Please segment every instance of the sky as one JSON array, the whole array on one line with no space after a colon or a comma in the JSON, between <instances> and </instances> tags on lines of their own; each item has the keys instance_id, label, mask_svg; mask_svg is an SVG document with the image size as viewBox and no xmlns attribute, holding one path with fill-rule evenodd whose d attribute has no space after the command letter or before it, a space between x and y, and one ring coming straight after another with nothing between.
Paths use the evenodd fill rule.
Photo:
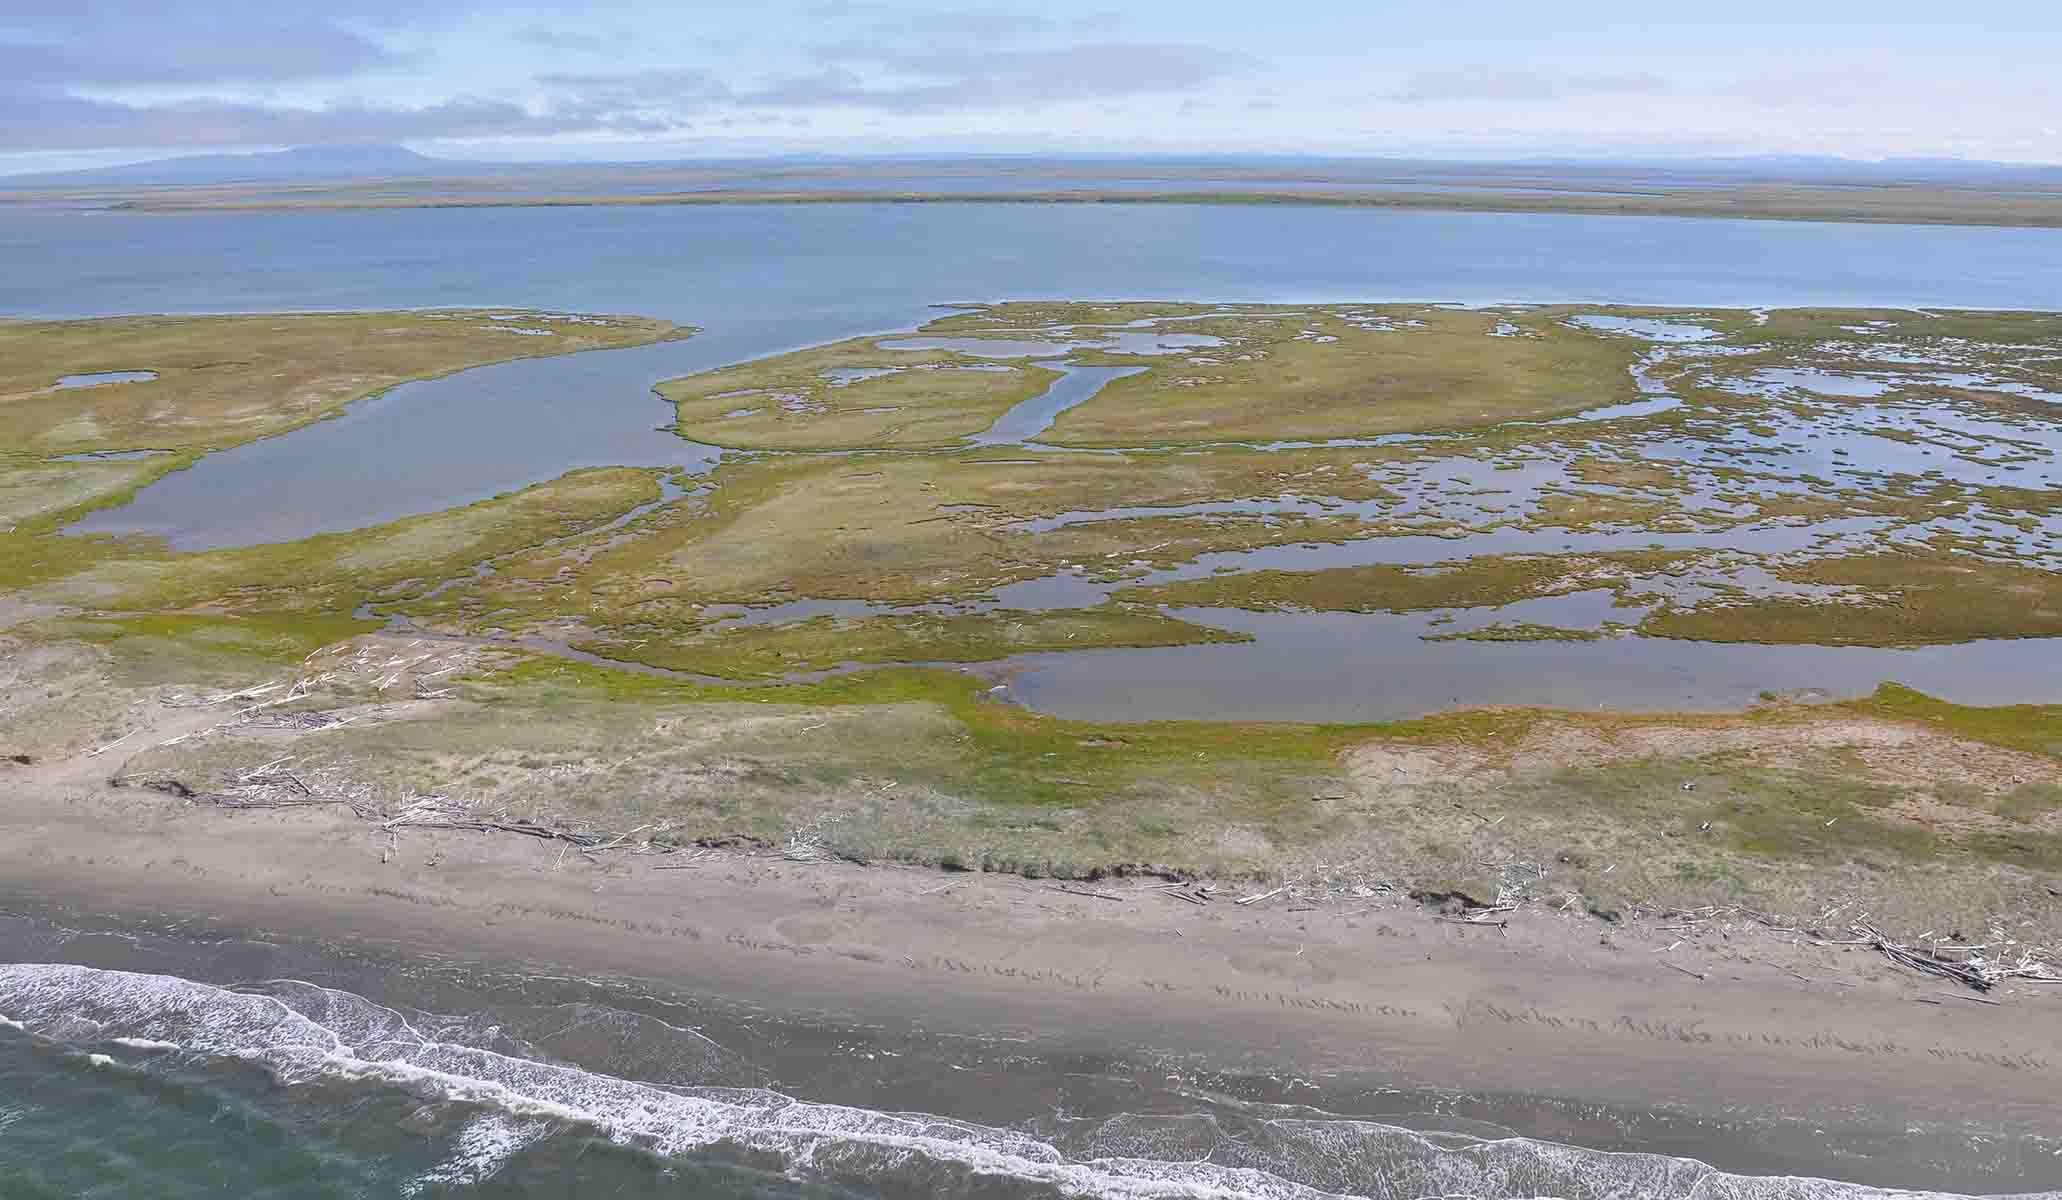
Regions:
<instances>
[{"instance_id":1,"label":"sky","mask_svg":"<svg viewBox=\"0 0 2062 1200\"><path fill-rule=\"evenodd\" d=\"M1639 4L1617 0L1304 0L1299 5L1222 0L1010 0L962 5L900 0L589 0L581 5L444 0L8 0L0 9L0 171L53 170L185 153L323 143L402 142L426 153L471 158L613 160L808 151L835 153L996 152L1297 153L1487 159L1541 156L1627 158L1798 154L2062 162L2062 5L2050 0L1989 0L1965 9L1928 0L1733 0L1725 5Z\"/></svg>"}]
</instances>

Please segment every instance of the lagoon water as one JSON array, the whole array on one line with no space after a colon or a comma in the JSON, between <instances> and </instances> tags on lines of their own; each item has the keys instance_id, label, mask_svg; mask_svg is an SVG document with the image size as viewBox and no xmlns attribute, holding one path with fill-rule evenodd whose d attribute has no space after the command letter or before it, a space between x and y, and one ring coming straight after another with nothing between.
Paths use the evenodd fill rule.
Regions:
<instances>
[{"instance_id":1,"label":"lagoon water","mask_svg":"<svg viewBox=\"0 0 2062 1200\"><path fill-rule=\"evenodd\" d=\"M22 206L0 207L0 311L12 316L83 316L145 311L204 312L486 305L639 313L701 323L724 342L756 328L738 347L754 354L874 329L903 328L930 304L1011 298L1299 301L1606 302L1748 306L1832 305L2052 308L2062 304L2062 234L2047 230L1488 213L1380 212L1288 207L1001 205L886 205L410 210L149 215Z\"/></svg>"}]
</instances>

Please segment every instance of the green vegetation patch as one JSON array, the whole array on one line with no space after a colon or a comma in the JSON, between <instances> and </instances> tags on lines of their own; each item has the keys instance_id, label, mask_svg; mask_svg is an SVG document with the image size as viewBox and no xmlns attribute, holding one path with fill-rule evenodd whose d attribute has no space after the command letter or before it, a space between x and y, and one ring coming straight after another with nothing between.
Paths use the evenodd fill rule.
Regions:
<instances>
[{"instance_id":1,"label":"green vegetation patch","mask_svg":"<svg viewBox=\"0 0 2062 1200\"><path fill-rule=\"evenodd\" d=\"M1317 451L1283 455L1246 452L1136 455L1026 454L998 464L990 454L769 457L727 463L710 474L707 494L676 501L599 545L556 547L511 561L495 576L404 611L441 620L498 614L503 624L570 614L600 614L603 621L699 625L702 605L728 603L764 604L805 597L913 603L984 595L1003 585L1073 570L1097 578L1140 564L1182 561L1201 553L1305 540L1338 540L1380 532L1349 517L1268 519L1242 514L1172 515L1157 510L1279 489L1283 471L1339 468L1337 489L1358 496L1380 493L1345 451ZM1035 531L1026 525L1077 511L1083 520ZM1086 519L1119 508L1117 520Z\"/></svg>"},{"instance_id":2,"label":"green vegetation patch","mask_svg":"<svg viewBox=\"0 0 2062 1200\"><path fill-rule=\"evenodd\" d=\"M1797 860L1814 860L1880 853L1905 862L1919 860L1941 849L1940 839L1927 830L1883 819L1899 790L1826 771L1775 768L1720 759L1651 760L1563 770L1514 801L1516 807L1570 805L1624 827L1647 826L1657 833L1673 834L1715 851ZM1688 773L1697 777L1697 791L1685 794L1678 783Z\"/></svg>"},{"instance_id":3,"label":"green vegetation patch","mask_svg":"<svg viewBox=\"0 0 2062 1200\"><path fill-rule=\"evenodd\" d=\"M42 455L133 449L213 450L285 431L406 381L432 377L487 363L662 340L692 332L670 322L634 317L564 317L532 312L424 311L420 312L183 317L153 316L90 320L0 322L0 444ZM63 376L150 371L155 379L60 389Z\"/></svg>"},{"instance_id":4,"label":"green vegetation patch","mask_svg":"<svg viewBox=\"0 0 2062 1200\"><path fill-rule=\"evenodd\" d=\"M1776 575L1790 582L1845 589L1838 595L1735 598L1693 607L1669 608L1651 615L1641 626L1642 633L1704 641L1861 645L1905 645L1967 641L1982 638L2062 636L2062 574L1956 554L1934 553L1886 553L1813 559L1775 567Z\"/></svg>"},{"instance_id":5,"label":"green vegetation patch","mask_svg":"<svg viewBox=\"0 0 2062 1200\"><path fill-rule=\"evenodd\" d=\"M1922 723L1950 735L2062 760L2062 705L2019 705L1976 707L1952 704L1898 684L1885 684L1869 697L1843 703L1839 707L1863 715Z\"/></svg>"},{"instance_id":6,"label":"green vegetation patch","mask_svg":"<svg viewBox=\"0 0 2062 1200\"><path fill-rule=\"evenodd\" d=\"M296 665L321 648L377 628L379 622L355 620L346 614L268 613L245 615L215 612L131 614L108 614L45 623L35 630L45 639L70 639L105 647L111 653L118 682L148 685L174 679L187 684L248 679L248 672Z\"/></svg>"},{"instance_id":7,"label":"green vegetation patch","mask_svg":"<svg viewBox=\"0 0 2062 1200\"><path fill-rule=\"evenodd\" d=\"M1213 819L1280 821L1283 833L1307 819L1312 788L1336 790L1341 780L1338 758L1360 732L1357 728L1243 723L1167 722L1115 725L1064 720L994 700L986 683L955 672L893 667L796 683L753 685L686 682L575 663L534 658L469 685L477 696L513 708L563 708L600 700L651 707L743 704L762 714L789 711L837 714L865 730L873 720L905 722L885 714L917 706L940 716L922 737L888 741L849 731L834 744L852 748L859 770L892 768L893 779L943 789L964 800L996 805L1077 808L1180 796L1202 805L1177 815L1187 829L1199 832ZM785 739L777 747L780 753L814 754L833 744L834 734L812 739ZM1171 837L1156 847L1164 860L1183 858Z\"/></svg>"},{"instance_id":8,"label":"green vegetation patch","mask_svg":"<svg viewBox=\"0 0 2062 1200\"><path fill-rule=\"evenodd\" d=\"M1148 588L1126 589L1117 595L1126 602L1184 607L1227 607L1261 611L1405 612L1455 608L1499 607L1524 600L1594 588L1623 589L1636 580L1676 571L1704 556L1701 552L1629 551L1599 554L1482 556L1428 567L1377 565L1306 572L1266 571L1224 575Z\"/></svg>"},{"instance_id":9,"label":"green vegetation patch","mask_svg":"<svg viewBox=\"0 0 2062 1200\"><path fill-rule=\"evenodd\" d=\"M883 350L879 338L860 338L667 381L657 390L678 409L678 430L695 440L737 448L805 450L856 448L922 449L952 446L984 430L1013 405L1041 394L1061 373L1031 364L996 362L949 352Z\"/></svg>"},{"instance_id":10,"label":"green vegetation patch","mask_svg":"<svg viewBox=\"0 0 2062 1200\"><path fill-rule=\"evenodd\" d=\"M45 461L21 454L0 456L0 530L48 529L111 498L129 494L163 472L163 465L150 460L61 462Z\"/></svg>"},{"instance_id":11,"label":"green vegetation patch","mask_svg":"<svg viewBox=\"0 0 2062 1200\"><path fill-rule=\"evenodd\" d=\"M983 429L1011 404L1042 392L1055 373L1022 362L977 356L980 340L1019 340L1071 346L1053 356L1078 366L1142 367L1140 373L1111 381L1093 399L1060 415L1041 442L1082 447L1132 447L1219 441L1347 438L1488 426L1511 420L1556 416L1634 398L1630 375L1641 343L1570 326L1557 309L1462 310L1430 305L1295 306L1028 303L981 306L930 322L916 334L971 339L956 351L890 350L877 338L856 339L667 382L659 390L680 405L682 430L722 445L795 450L867 446L936 447Z\"/></svg>"},{"instance_id":12,"label":"green vegetation patch","mask_svg":"<svg viewBox=\"0 0 2062 1200\"><path fill-rule=\"evenodd\" d=\"M1540 313L1496 313L1438 308L1384 306L1369 310L1281 313L1226 321L1226 347L1173 357L1175 361L1110 355L1110 360L1153 362L1150 371L1111 382L1095 399L1060 416L1047 440L1060 445L1132 445L1171 441L1322 439L1468 428L1561 415L1633 398L1629 369L1637 347L1569 327ZM1490 336L1500 324L1513 324L1537 336ZM1211 333L1212 322L1185 322L1173 327L1185 332Z\"/></svg>"},{"instance_id":13,"label":"green vegetation patch","mask_svg":"<svg viewBox=\"0 0 2062 1200\"><path fill-rule=\"evenodd\" d=\"M35 599L106 612L161 612L199 609L256 616L264 613L319 623L346 618L367 600L422 591L487 559L594 527L660 496L656 470L602 467L585 470L502 497L370 529L247 548L181 553L139 544L141 539L56 536L20 537L22 556L7 562L13 583L44 580L29 592Z\"/></svg>"},{"instance_id":14,"label":"green vegetation patch","mask_svg":"<svg viewBox=\"0 0 2062 1200\"><path fill-rule=\"evenodd\" d=\"M1117 646L1144 647L1245 641L1246 637L1147 612L1109 607L1035 612L1007 611L968 615L895 614L855 618L820 617L804 621L713 630L682 636L656 630L633 640L581 642L578 648L604 657L727 678L760 678L823 670L847 664L911 662L985 662L1028 653Z\"/></svg>"}]
</instances>

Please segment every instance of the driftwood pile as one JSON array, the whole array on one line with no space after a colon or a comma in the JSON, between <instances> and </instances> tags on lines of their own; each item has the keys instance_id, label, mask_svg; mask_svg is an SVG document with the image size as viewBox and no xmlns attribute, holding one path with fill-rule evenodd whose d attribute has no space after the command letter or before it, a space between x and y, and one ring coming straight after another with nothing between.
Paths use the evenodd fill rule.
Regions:
<instances>
[{"instance_id":1,"label":"driftwood pile","mask_svg":"<svg viewBox=\"0 0 2062 1200\"><path fill-rule=\"evenodd\" d=\"M195 804L230 810L257 810L340 805L390 835L409 829L509 834L562 844L566 851L589 855L609 851L669 857L673 870L724 849L764 853L775 847L763 838L742 834L703 837L680 842L646 835L653 826L645 825L620 833L561 827L500 811L486 812L443 794L404 794L398 812L387 809L367 787L320 772L302 775L289 768L290 756L247 769L213 789L202 789L170 776L119 776L109 781L112 787L135 787L165 794ZM816 844L808 838L794 838L783 855L797 861L826 861L846 857L826 850L817 857L805 851Z\"/></svg>"},{"instance_id":2,"label":"driftwood pile","mask_svg":"<svg viewBox=\"0 0 2062 1200\"><path fill-rule=\"evenodd\" d=\"M613 835L554 827L503 814L482 815L442 794L411 797L399 814L381 821L382 827L390 832L406 828L508 833L564 843L581 850L606 850L631 846L637 834L650 827L645 825L627 833Z\"/></svg>"},{"instance_id":3,"label":"driftwood pile","mask_svg":"<svg viewBox=\"0 0 2062 1200\"><path fill-rule=\"evenodd\" d=\"M117 777L109 782L115 787L135 786L173 796L194 803L232 810L249 810L328 806L345 806L362 819L377 819L381 814L369 798L331 789L318 790L286 766L294 760L288 756L240 772L227 783L213 790L198 789L174 777Z\"/></svg>"},{"instance_id":4,"label":"driftwood pile","mask_svg":"<svg viewBox=\"0 0 2062 1200\"><path fill-rule=\"evenodd\" d=\"M1989 944L1962 944L1934 945L1922 950L1890 940L1866 921L1857 921L1851 929L1858 936L1850 941L1824 944L1856 944L1869 946L1898 965L1960 983L1978 992L1987 992L1999 983L2010 980L2040 984L2062 984L2062 972L2034 949L2022 948L2012 960L1991 956Z\"/></svg>"},{"instance_id":5,"label":"driftwood pile","mask_svg":"<svg viewBox=\"0 0 2062 1200\"><path fill-rule=\"evenodd\" d=\"M2062 984L2062 970L2052 949L2024 946L2001 931L1993 930L1989 941L1978 943L1937 939L1929 932L1904 943L1891 939L1862 913L1846 919L1852 937L1832 938L1822 931L1850 904L1841 904L1825 911L1816 921L1797 922L1739 905L1710 906L1661 914L1669 923L1654 927L1662 931L1691 931L1703 929L1708 922L1736 919L1748 921L1777 933L1795 935L1799 943L1823 947L1865 947L1901 967L1957 983L1979 993L1990 991L2001 983Z\"/></svg>"}]
</instances>

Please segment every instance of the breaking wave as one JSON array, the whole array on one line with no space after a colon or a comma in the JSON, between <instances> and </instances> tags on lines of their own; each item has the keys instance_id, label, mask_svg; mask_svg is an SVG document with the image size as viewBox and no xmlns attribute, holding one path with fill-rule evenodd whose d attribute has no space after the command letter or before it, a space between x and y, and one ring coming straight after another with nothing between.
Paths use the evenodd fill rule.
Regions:
<instances>
[{"instance_id":1,"label":"breaking wave","mask_svg":"<svg viewBox=\"0 0 2062 1200\"><path fill-rule=\"evenodd\" d=\"M1885 1190L1810 1178L1733 1175L1686 1157L1596 1151L1531 1138L1429 1133L1369 1121L1310 1117L1262 1119L1228 1130L1212 1115L1111 1117L1058 1141L943 1117L810 1102L750 1084L754 1069L692 1031L600 1006L566 1006L522 1025L411 1018L352 993L289 981L231 990L175 977L53 964L0 964L0 1018L51 1040L258 1062L284 1085L366 1082L397 1087L427 1101L463 1107L466 1119L441 1163L416 1177L414 1190L485 1181L523 1149L564 1130L663 1156L723 1154L763 1161L790 1177L892 1183L897 1192L1047 1195L1115 1200L1205 1200L1239 1196L1275 1200L1559 1197L1565 1200L1867 1200L1942 1194ZM623 1049L604 1071L557 1061L549 1048L578 1043L598 1023Z\"/></svg>"}]
</instances>

